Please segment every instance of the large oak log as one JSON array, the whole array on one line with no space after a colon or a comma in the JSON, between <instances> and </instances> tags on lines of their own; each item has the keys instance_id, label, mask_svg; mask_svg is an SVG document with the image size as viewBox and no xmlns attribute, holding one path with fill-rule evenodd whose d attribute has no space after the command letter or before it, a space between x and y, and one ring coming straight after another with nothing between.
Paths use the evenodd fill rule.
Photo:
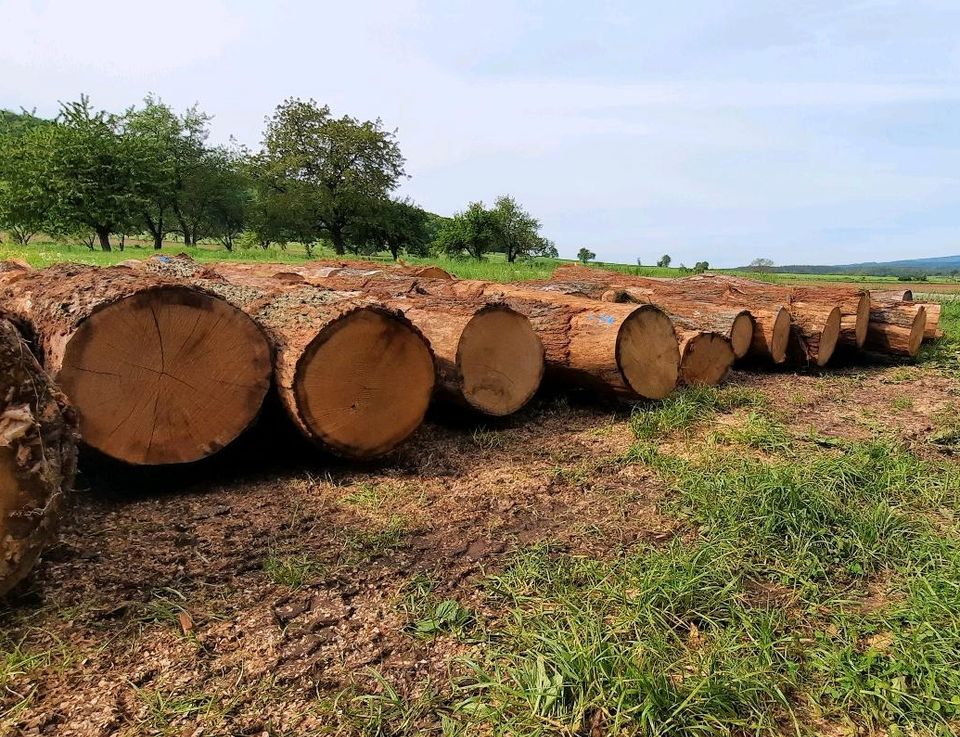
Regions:
<instances>
[{"instance_id":1,"label":"large oak log","mask_svg":"<svg viewBox=\"0 0 960 737\"><path fill-rule=\"evenodd\" d=\"M637 297L649 292L656 303L697 305L709 304L735 315L744 312L749 312L753 322L753 333L748 347L744 348L744 319L740 318L727 334L733 344L736 358L746 357L780 364L786 360L791 328L791 313L785 306L766 299L748 299L743 293L731 288L728 283L716 281L692 282L682 279L656 279L600 269L570 265L557 268L551 281L601 284L613 290L639 290L632 293ZM684 307L673 311L683 315ZM703 324L710 330L711 325Z\"/></svg>"},{"instance_id":2,"label":"large oak log","mask_svg":"<svg viewBox=\"0 0 960 737\"><path fill-rule=\"evenodd\" d=\"M516 412L532 398L540 384L544 369L544 348L527 318L502 303L484 299L440 298L418 293L415 289L423 277L397 276L391 272L316 268L289 269L277 264L243 264L223 263L204 267L189 261L179 262L168 259L148 259L144 267L196 279L213 278L269 291L291 285L311 283L321 288L349 292L361 292L374 297L382 304L403 313L429 341L437 360L439 388L443 395L487 415L503 416Z\"/></svg>"},{"instance_id":3,"label":"large oak log","mask_svg":"<svg viewBox=\"0 0 960 737\"><path fill-rule=\"evenodd\" d=\"M891 302L887 303L872 301L871 312L866 349L882 353L910 357L915 357L919 351L924 335L926 324L926 310L923 305L915 303Z\"/></svg>"},{"instance_id":4,"label":"large oak log","mask_svg":"<svg viewBox=\"0 0 960 737\"><path fill-rule=\"evenodd\" d=\"M0 307L32 335L44 365L77 410L82 441L106 455L131 464L154 465L195 461L218 451L241 433L256 418L270 382L270 347L262 330L246 315L209 292L123 267L98 268L64 263L22 275L0 292Z\"/></svg>"},{"instance_id":5,"label":"large oak log","mask_svg":"<svg viewBox=\"0 0 960 737\"><path fill-rule=\"evenodd\" d=\"M45 545L53 538L66 498L72 487L76 465L76 419L65 398L43 371L11 322L0 319L0 595L4 594L27 575L36 563Z\"/></svg>"}]
</instances>

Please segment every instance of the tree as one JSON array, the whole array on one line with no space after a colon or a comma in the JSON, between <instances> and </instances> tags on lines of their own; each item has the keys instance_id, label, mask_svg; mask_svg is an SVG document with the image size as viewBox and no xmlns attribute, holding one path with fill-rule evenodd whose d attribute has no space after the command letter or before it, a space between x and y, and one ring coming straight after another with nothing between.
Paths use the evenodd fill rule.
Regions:
<instances>
[{"instance_id":1,"label":"tree","mask_svg":"<svg viewBox=\"0 0 960 737\"><path fill-rule=\"evenodd\" d=\"M143 208L135 156L129 139L121 135L119 118L104 111L93 112L88 97L83 96L80 101L63 105L52 138L48 161L44 172L52 199L48 220L52 231L70 232L85 228L93 230L103 251L111 250L109 235L116 232L127 232Z\"/></svg>"},{"instance_id":2,"label":"tree","mask_svg":"<svg viewBox=\"0 0 960 737\"><path fill-rule=\"evenodd\" d=\"M700 261L695 263L693 270L696 273L701 273L706 272L709 268L709 263L706 261Z\"/></svg>"},{"instance_id":3,"label":"tree","mask_svg":"<svg viewBox=\"0 0 960 737\"><path fill-rule=\"evenodd\" d=\"M287 99L267 122L257 175L270 187L281 192L295 185L301 190L299 196L310 196L314 202L310 209L314 212L317 231L331 240L337 254L344 254L348 247L348 233L357 227L371 200L385 199L404 175L404 160L393 132L384 130L380 120L362 122L348 116L334 119L328 106L321 106L312 100Z\"/></svg>"},{"instance_id":4,"label":"tree","mask_svg":"<svg viewBox=\"0 0 960 737\"><path fill-rule=\"evenodd\" d=\"M551 247L539 234L540 222L521 207L512 196L504 195L497 199L491 213L496 243L492 250L502 251L510 263L516 262L517 257L525 257L540 255Z\"/></svg>"},{"instance_id":5,"label":"tree","mask_svg":"<svg viewBox=\"0 0 960 737\"><path fill-rule=\"evenodd\" d=\"M672 259L668 254L664 254L657 262L657 266L664 268L669 267Z\"/></svg>"},{"instance_id":6,"label":"tree","mask_svg":"<svg viewBox=\"0 0 960 737\"><path fill-rule=\"evenodd\" d=\"M578 250L577 257L580 262L584 264L596 258L596 254L588 249L583 247Z\"/></svg>"},{"instance_id":7,"label":"tree","mask_svg":"<svg viewBox=\"0 0 960 737\"><path fill-rule=\"evenodd\" d=\"M245 226L248 210L253 199L253 185L249 176L249 169L246 165L244 152L220 147L208 151L204 157L204 193L201 226L209 236L217 238L228 251L233 251L234 242Z\"/></svg>"},{"instance_id":8,"label":"tree","mask_svg":"<svg viewBox=\"0 0 960 737\"><path fill-rule=\"evenodd\" d=\"M769 272L774 265L773 260L766 258L756 258L748 265L754 270L760 272Z\"/></svg>"},{"instance_id":9,"label":"tree","mask_svg":"<svg viewBox=\"0 0 960 737\"><path fill-rule=\"evenodd\" d=\"M52 126L48 123L43 125L28 125L9 126L0 135L0 228L9 232L19 245L26 245L34 235L45 227L53 203L52 196L46 177L52 143Z\"/></svg>"},{"instance_id":10,"label":"tree","mask_svg":"<svg viewBox=\"0 0 960 737\"><path fill-rule=\"evenodd\" d=\"M358 224L356 241L375 251L389 250L394 260L398 259L401 251L418 256L428 255L433 233L429 223L428 214L408 199L400 200L387 199L371 201L365 217Z\"/></svg>"},{"instance_id":11,"label":"tree","mask_svg":"<svg viewBox=\"0 0 960 737\"><path fill-rule=\"evenodd\" d=\"M142 198L141 223L152 235L155 249L162 248L163 238L172 228L174 219L178 222L187 245L192 242L193 235L182 214L185 209L184 197L188 193L187 180L203 163L209 118L194 105L180 117L167 105L151 96L146 96L142 109L129 108L124 117L124 134L129 138L136 160Z\"/></svg>"},{"instance_id":12,"label":"tree","mask_svg":"<svg viewBox=\"0 0 960 737\"><path fill-rule=\"evenodd\" d=\"M450 255L458 256L465 253L480 261L486 252L490 251L496 242L497 232L492 212L486 209L481 201L470 204L467 210L456 214L441 226L436 239L437 249Z\"/></svg>"}]
</instances>

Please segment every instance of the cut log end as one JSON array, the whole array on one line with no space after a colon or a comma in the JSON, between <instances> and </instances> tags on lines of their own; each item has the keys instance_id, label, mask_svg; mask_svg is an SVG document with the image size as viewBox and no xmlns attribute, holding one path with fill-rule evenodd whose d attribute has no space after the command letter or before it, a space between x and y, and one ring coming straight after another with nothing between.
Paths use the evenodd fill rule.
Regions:
<instances>
[{"instance_id":1,"label":"cut log end","mask_svg":"<svg viewBox=\"0 0 960 737\"><path fill-rule=\"evenodd\" d=\"M379 307L365 306L356 309L326 327L311 342L298 361L293 389L298 410L309 434L319 443L346 457L361 459L377 457L395 448L420 425L427 409L436 379L433 357L428 344L419 331L396 313Z\"/></svg>"},{"instance_id":2,"label":"cut log end","mask_svg":"<svg viewBox=\"0 0 960 737\"><path fill-rule=\"evenodd\" d=\"M774 310L772 321L762 341L770 359L775 364L783 364L786 360L791 338L791 329L792 315L786 307L779 307ZM763 330L763 326L758 325L758 329Z\"/></svg>"},{"instance_id":3,"label":"cut log end","mask_svg":"<svg viewBox=\"0 0 960 737\"><path fill-rule=\"evenodd\" d=\"M735 357L731 342L728 338L717 333L701 332L681 340L680 380L688 386L715 386L720 384L726 377L734 362Z\"/></svg>"},{"instance_id":4,"label":"cut log end","mask_svg":"<svg viewBox=\"0 0 960 737\"><path fill-rule=\"evenodd\" d=\"M146 290L102 307L83 322L67 345L58 380L77 410L84 442L111 457L137 466L191 462L206 457L232 441L255 419L269 386L271 373L270 346L264 334L248 316L224 301L195 290L176 286L165 286Z\"/></svg>"},{"instance_id":5,"label":"cut log end","mask_svg":"<svg viewBox=\"0 0 960 737\"><path fill-rule=\"evenodd\" d=\"M622 322L618 335L616 349L617 362L628 387L639 396L649 399L663 399L676 388L679 378L680 353L678 343L671 320L663 311L653 305L641 305Z\"/></svg>"},{"instance_id":6,"label":"cut log end","mask_svg":"<svg viewBox=\"0 0 960 737\"><path fill-rule=\"evenodd\" d=\"M544 350L540 340L526 317L504 305L490 305L479 311L464 328L457 349L457 362L463 382L462 393L466 402L482 413L495 416L505 416L517 411L531 399L539 387L544 371Z\"/></svg>"},{"instance_id":7,"label":"cut log end","mask_svg":"<svg viewBox=\"0 0 960 737\"><path fill-rule=\"evenodd\" d=\"M917 311L910 329L908 344L908 353L911 358L916 356L919 352L925 334L927 319L927 313L925 308L921 306Z\"/></svg>"},{"instance_id":8,"label":"cut log end","mask_svg":"<svg viewBox=\"0 0 960 737\"><path fill-rule=\"evenodd\" d=\"M859 349L863 348L867 338L870 316L871 300L869 292L863 292L860 296L857 305L855 328L855 346Z\"/></svg>"},{"instance_id":9,"label":"cut log end","mask_svg":"<svg viewBox=\"0 0 960 737\"><path fill-rule=\"evenodd\" d=\"M815 364L820 367L825 366L833 356L840 338L841 324L842 315L839 307L835 307L828 315L822 331L821 331L815 358L814 359Z\"/></svg>"},{"instance_id":10,"label":"cut log end","mask_svg":"<svg viewBox=\"0 0 960 737\"><path fill-rule=\"evenodd\" d=\"M747 355L750 350L752 344L755 321L750 312L744 311L736 315L733 321L729 336L733 352L736 359L740 359Z\"/></svg>"}]
</instances>

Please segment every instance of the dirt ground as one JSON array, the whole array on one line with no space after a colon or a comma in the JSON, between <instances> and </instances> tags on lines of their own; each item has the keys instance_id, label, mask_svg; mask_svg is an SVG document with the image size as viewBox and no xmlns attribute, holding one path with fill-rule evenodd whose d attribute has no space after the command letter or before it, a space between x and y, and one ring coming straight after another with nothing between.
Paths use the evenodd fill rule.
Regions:
<instances>
[{"instance_id":1,"label":"dirt ground","mask_svg":"<svg viewBox=\"0 0 960 737\"><path fill-rule=\"evenodd\" d=\"M658 510L665 491L643 466L610 463L633 444L628 408L599 405L576 396L539 397L527 410L501 423L469 422L437 412L401 450L373 467L358 467L332 461L277 431L272 408L256 430L216 458L189 471L136 473L86 458L72 516L35 575L0 614L5 647L24 661L0 695L0 733L15 735L290 735L339 733L337 694L348 686L370 687L370 668L379 669L402 693L429 678L444 680L450 661L466 647L451 637L412 637L402 602L413 581L433 579L435 597L454 599L490 618L477 583L521 547L547 542L559 549L602 558L643 542L661 542L690 531ZM929 437L938 417L960 408L960 383L921 367L858 367L813 374L735 372L730 381L765 394L775 414L793 428L810 427L825 435L856 439L889 432L910 444Z\"/></svg>"}]
</instances>

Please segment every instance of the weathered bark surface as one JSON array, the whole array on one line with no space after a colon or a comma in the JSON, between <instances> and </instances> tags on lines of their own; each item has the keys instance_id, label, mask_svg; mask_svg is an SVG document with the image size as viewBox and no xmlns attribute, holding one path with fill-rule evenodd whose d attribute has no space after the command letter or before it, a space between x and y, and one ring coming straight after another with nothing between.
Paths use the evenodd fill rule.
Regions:
<instances>
[{"instance_id":1,"label":"weathered bark surface","mask_svg":"<svg viewBox=\"0 0 960 737\"><path fill-rule=\"evenodd\" d=\"M63 396L39 365L17 331L10 322L0 319L0 597L8 591L28 574L37 561L44 547L53 537L73 483L76 466L76 418Z\"/></svg>"},{"instance_id":2,"label":"weathered bark surface","mask_svg":"<svg viewBox=\"0 0 960 737\"><path fill-rule=\"evenodd\" d=\"M839 344L848 347L858 349L862 348L866 340L869 320L870 296L866 290L848 287L819 286L815 287L791 287L791 306L798 303L832 305L839 307L841 323Z\"/></svg>"},{"instance_id":3,"label":"weathered bark surface","mask_svg":"<svg viewBox=\"0 0 960 737\"><path fill-rule=\"evenodd\" d=\"M923 338L927 319L925 306L921 304L897 302L885 303L872 301L870 323L865 349L892 355L915 357L919 351Z\"/></svg>"},{"instance_id":4,"label":"weathered bark surface","mask_svg":"<svg viewBox=\"0 0 960 737\"><path fill-rule=\"evenodd\" d=\"M657 300L671 302L671 310L683 315L681 309L672 310L672 304L711 304L733 313L748 311L753 319L753 335L744 355L743 339L736 340L737 357L748 357L756 360L780 363L785 362L790 334L790 313L786 306L788 294L780 301L772 297L759 298L747 294L732 282L714 279L712 275L682 279L658 279L631 275L613 271L571 265L557 268L551 281L601 284L613 289L647 290ZM755 283L745 280L749 286Z\"/></svg>"},{"instance_id":5,"label":"weathered bark surface","mask_svg":"<svg viewBox=\"0 0 960 737\"><path fill-rule=\"evenodd\" d=\"M149 465L189 462L211 455L232 440L255 419L270 382L270 349L264 333L247 316L210 293L151 274L122 267L101 268L64 264L22 274L0 291L0 308L28 331L38 348L38 356L77 410L83 441L107 455L127 463Z\"/></svg>"},{"instance_id":6,"label":"weathered bark surface","mask_svg":"<svg viewBox=\"0 0 960 737\"><path fill-rule=\"evenodd\" d=\"M924 306L926 313L926 325L924 333L924 339L929 340L941 338L944 334L939 326L942 308L942 304L937 302L920 303Z\"/></svg>"}]
</instances>

